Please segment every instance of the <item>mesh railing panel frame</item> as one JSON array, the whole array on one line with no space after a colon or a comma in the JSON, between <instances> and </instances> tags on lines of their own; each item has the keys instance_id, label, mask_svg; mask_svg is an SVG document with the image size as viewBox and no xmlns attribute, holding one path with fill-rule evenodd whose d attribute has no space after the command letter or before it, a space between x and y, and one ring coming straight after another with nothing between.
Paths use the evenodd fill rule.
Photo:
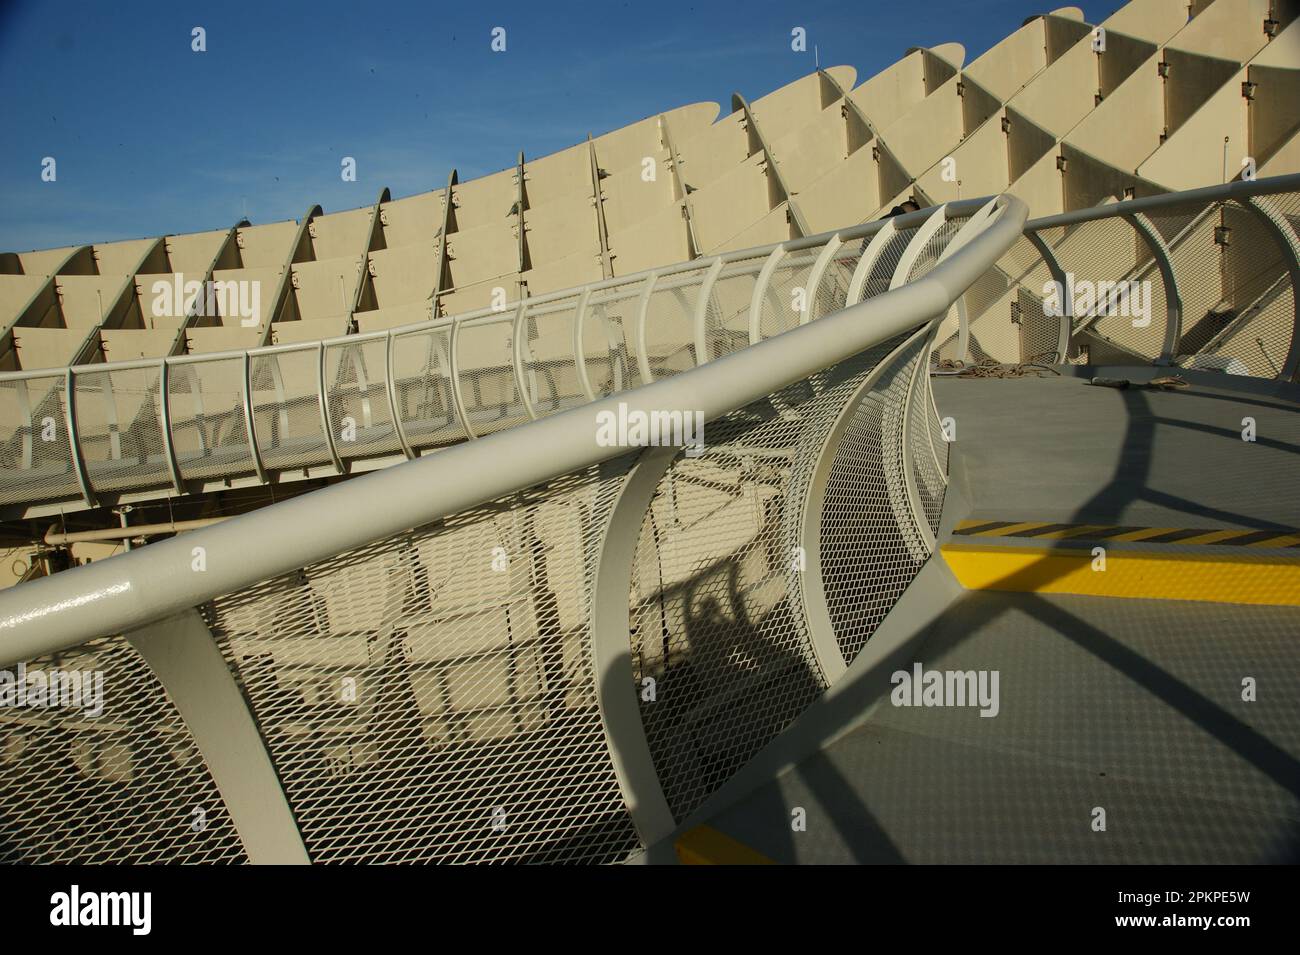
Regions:
<instances>
[{"instance_id":1,"label":"mesh railing panel frame","mask_svg":"<svg viewBox=\"0 0 1300 955\"><path fill-rule=\"evenodd\" d=\"M704 335L709 352L705 360L712 360L745 348L750 344L750 307L760 271L768 256L764 254L727 263L713 284L705 314Z\"/></svg>"},{"instance_id":2,"label":"mesh railing panel frame","mask_svg":"<svg viewBox=\"0 0 1300 955\"><path fill-rule=\"evenodd\" d=\"M0 422L0 504L52 501L79 496L80 488L72 461L67 423L64 374L56 376L0 380L0 407L6 411Z\"/></svg>"},{"instance_id":3,"label":"mesh railing panel frame","mask_svg":"<svg viewBox=\"0 0 1300 955\"><path fill-rule=\"evenodd\" d=\"M617 862L641 846L611 754L603 707L613 694L635 693L651 760L674 818L683 819L822 694L852 634L812 631L804 588L824 586L807 575L802 548L815 546L826 516L816 495L844 468L843 440L828 448L831 433L868 407L877 408L877 470L896 522L878 525L882 549L924 550L918 487L900 487L909 477L922 482L932 503L944 493L930 446L933 404L920 362L932 332L928 327L889 340L709 423L701 454L678 452L648 500L625 495L639 449L211 600L199 608L263 739L310 859L322 862ZM315 371L329 383L329 435L346 415L398 445L390 407L419 408L410 384L456 367L446 350L476 327L522 328L532 316L589 350L572 320L578 305L561 301L550 309L471 319L456 329L416 329L403 366L384 337L317 347ZM187 409L195 443L185 463L247 452L244 387L252 392L259 449L282 453L284 417L311 368L289 375L236 356L172 369L168 407L183 413L205 377L227 400ZM601 580L601 608L627 594L633 683L609 687L597 672L624 650L593 630L598 568L611 529L640 523L628 578ZM737 313L766 257L754 256L712 272L742 287L712 286L703 316L724 329L729 300ZM808 312L818 319L851 276L861 250L850 245L829 259ZM824 247L784 255L787 286L808 274ZM928 271L960 223L937 234L911 274ZM602 313L594 353L621 351ZM857 524L871 500L838 500L841 516ZM646 710L641 682L661 666L654 710ZM139 698L167 698L155 682ZM145 667L127 643L117 640L129 660ZM409 446L423 447L421 435L406 433Z\"/></svg>"},{"instance_id":4,"label":"mesh railing panel frame","mask_svg":"<svg viewBox=\"0 0 1300 955\"><path fill-rule=\"evenodd\" d=\"M637 327L641 293L650 279L643 279L593 292L588 300L582 333L587 372L595 394L600 397L643 384L639 363L640 348L637 339ZM592 360L592 354L603 357Z\"/></svg>"},{"instance_id":5,"label":"mesh railing panel frame","mask_svg":"<svg viewBox=\"0 0 1300 955\"><path fill-rule=\"evenodd\" d=\"M1295 328L1295 298L1285 260L1287 254L1256 212L1230 202L1223 209L1222 224L1226 229L1226 244L1217 247L1221 254L1221 283L1223 291L1223 321L1220 327L1208 329L1207 341L1191 343L1199 347L1180 349L1179 363L1196 367L1220 367L1258 377L1278 377L1291 349ZM1259 197L1256 202L1294 233L1295 220L1300 211L1300 195L1293 193Z\"/></svg>"},{"instance_id":6,"label":"mesh railing panel frame","mask_svg":"<svg viewBox=\"0 0 1300 955\"><path fill-rule=\"evenodd\" d=\"M449 328L441 327L396 335L392 344L396 403L407 441L416 449L425 449L464 440L468 437L455 406L451 377L451 333Z\"/></svg>"},{"instance_id":7,"label":"mesh railing panel frame","mask_svg":"<svg viewBox=\"0 0 1300 955\"><path fill-rule=\"evenodd\" d=\"M818 542L826 602L838 644L846 663L854 659L929 556L908 498L903 457L907 451L903 426L903 409L912 370L925 345L923 338L909 345L890 361L873 389L856 408L833 453L834 459L826 486Z\"/></svg>"},{"instance_id":8,"label":"mesh railing panel frame","mask_svg":"<svg viewBox=\"0 0 1300 955\"><path fill-rule=\"evenodd\" d=\"M5 864L82 864L239 863L248 859L209 771L172 701L137 652L121 637L97 639L67 652L26 662L28 680L34 671L98 671L102 672L104 713L94 718L81 709L0 707L0 814L4 827L0 861Z\"/></svg>"},{"instance_id":9,"label":"mesh railing panel frame","mask_svg":"<svg viewBox=\"0 0 1300 955\"><path fill-rule=\"evenodd\" d=\"M174 451L182 478L187 481L210 480L255 473L244 413L244 369L242 358L232 357L213 361L180 363L172 367L168 381L168 398Z\"/></svg>"},{"instance_id":10,"label":"mesh railing panel frame","mask_svg":"<svg viewBox=\"0 0 1300 955\"><path fill-rule=\"evenodd\" d=\"M325 345L326 403L333 441L339 457L345 461L400 452L400 445L393 422L387 392L386 341L382 338Z\"/></svg>"},{"instance_id":11,"label":"mesh railing panel frame","mask_svg":"<svg viewBox=\"0 0 1300 955\"><path fill-rule=\"evenodd\" d=\"M165 455L161 425L160 371L157 367L109 369L79 373L73 378L79 436L88 482L99 492L109 492L167 486L172 482Z\"/></svg>"},{"instance_id":12,"label":"mesh railing panel frame","mask_svg":"<svg viewBox=\"0 0 1300 955\"><path fill-rule=\"evenodd\" d=\"M706 426L706 448L697 458L679 454L659 483L641 525L631 576L631 648L636 691L646 740L671 813L680 822L798 716L827 686L803 607L802 522L810 478L826 438L843 409L891 346L877 347L820 375L818 383L802 382ZM654 679L653 700L644 693L646 679Z\"/></svg>"},{"instance_id":13,"label":"mesh railing panel frame","mask_svg":"<svg viewBox=\"0 0 1300 955\"><path fill-rule=\"evenodd\" d=\"M526 310L524 320L525 342L523 366L526 386L535 412L539 417L558 412L588 402L575 360L574 337L578 300L576 296L557 303L548 304L545 314L534 317L530 310ZM467 395L485 386L486 382L475 383L471 375ZM527 413L520 404L512 423L527 419ZM598 348L600 343L589 336L583 346ZM513 337L507 333L504 343L508 350ZM471 415L475 430L482 434L476 418ZM499 430L500 425L494 422L488 430ZM584 316L584 333L590 312ZM508 416L510 402L506 402ZM608 353L607 344L603 350Z\"/></svg>"},{"instance_id":14,"label":"mesh railing panel frame","mask_svg":"<svg viewBox=\"0 0 1300 955\"><path fill-rule=\"evenodd\" d=\"M251 360L252 395L258 448L265 467L275 471L303 469L329 464L331 460L329 448L323 429L318 387L320 354L316 347L254 356Z\"/></svg>"},{"instance_id":15,"label":"mesh railing panel frame","mask_svg":"<svg viewBox=\"0 0 1300 955\"><path fill-rule=\"evenodd\" d=\"M809 279L821 247L783 253L772 273L761 302L758 326L760 340L765 340L797 327L800 321L800 310L797 306L799 298L811 293L808 288Z\"/></svg>"},{"instance_id":16,"label":"mesh railing panel frame","mask_svg":"<svg viewBox=\"0 0 1300 955\"><path fill-rule=\"evenodd\" d=\"M702 284L710 266L706 265L698 269L659 278L646 304L644 337L651 376L657 381L696 367L695 318L696 308Z\"/></svg>"},{"instance_id":17,"label":"mesh railing panel frame","mask_svg":"<svg viewBox=\"0 0 1300 955\"><path fill-rule=\"evenodd\" d=\"M597 704L589 635L590 605L598 531L623 483L624 467L595 468L331 559L209 604L204 613L258 720L314 862L612 862L623 858L638 845L609 757ZM494 570L493 559L505 555L504 570Z\"/></svg>"}]
</instances>

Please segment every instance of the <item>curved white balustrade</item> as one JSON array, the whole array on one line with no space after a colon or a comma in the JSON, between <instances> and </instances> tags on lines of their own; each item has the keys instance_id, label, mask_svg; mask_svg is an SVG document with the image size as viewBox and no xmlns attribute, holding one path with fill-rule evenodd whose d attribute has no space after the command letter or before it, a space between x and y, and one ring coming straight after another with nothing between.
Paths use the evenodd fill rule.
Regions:
<instances>
[{"instance_id":1,"label":"curved white balustrade","mask_svg":"<svg viewBox=\"0 0 1300 955\"><path fill-rule=\"evenodd\" d=\"M102 668L112 690L105 724L51 717L12 728L28 756L7 770L3 790L28 808L21 846L33 858L56 858L64 821L146 783L161 819L192 802L210 807L209 830L96 833L82 858L246 858L253 861L617 861L668 832L840 675L930 555L947 458L937 445L925 365L938 319L1020 234L1025 206L1002 197L959 216L942 208L892 221L888 243L863 235L738 257L694 266L700 282L679 282L680 272L643 277L644 289L600 299L598 289L539 306L572 342L588 343L578 312L612 306L600 335L627 315L690 316L689 333L661 342L648 333L644 352L570 350L549 367L525 349L508 380L546 369L548 386L528 391L528 420L410 461L0 594L0 646L6 659L41 668L72 659ZM676 411L703 414L702 448L610 446L598 439L599 416ZM815 272L820 306L787 310ZM859 271L870 298L844 307ZM487 379L464 375L462 392L487 394ZM67 748L96 758L67 763ZM372 399L371 424L389 405Z\"/></svg>"}]
</instances>

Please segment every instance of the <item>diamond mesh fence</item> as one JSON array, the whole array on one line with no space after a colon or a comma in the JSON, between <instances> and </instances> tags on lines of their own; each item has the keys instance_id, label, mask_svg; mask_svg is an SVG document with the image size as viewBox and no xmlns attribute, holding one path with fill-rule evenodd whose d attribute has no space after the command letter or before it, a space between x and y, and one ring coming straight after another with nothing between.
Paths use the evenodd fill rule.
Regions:
<instances>
[{"instance_id":1,"label":"diamond mesh fence","mask_svg":"<svg viewBox=\"0 0 1300 955\"><path fill-rule=\"evenodd\" d=\"M0 504L34 503L74 497L81 492L73 465L68 431L65 398L65 376L0 379Z\"/></svg>"},{"instance_id":2,"label":"diamond mesh fence","mask_svg":"<svg viewBox=\"0 0 1300 955\"><path fill-rule=\"evenodd\" d=\"M73 378L79 440L88 481L99 492L169 486L171 478L164 452L161 425L160 371L156 366L77 373Z\"/></svg>"},{"instance_id":3,"label":"diamond mesh fence","mask_svg":"<svg viewBox=\"0 0 1300 955\"><path fill-rule=\"evenodd\" d=\"M845 661L853 660L930 555L908 494L904 456L908 451L903 419L912 373L925 347L924 338L913 341L886 365L870 393L856 406L838 443L824 494L818 539L824 591L837 642Z\"/></svg>"},{"instance_id":4,"label":"diamond mesh fence","mask_svg":"<svg viewBox=\"0 0 1300 955\"><path fill-rule=\"evenodd\" d=\"M832 428L868 376L893 346L884 345L822 374L817 384L801 383L707 426L707 448L697 456L679 455L660 481L643 520L634 558L630 593L632 661L642 721L650 751L671 812L680 822L805 709L827 686L803 607L808 540L803 526L809 483ZM866 503L844 501L846 514ZM879 530L898 537L897 526ZM901 481L901 468L890 473Z\"/></svg>"},{"instance_id":5,"label":"diamond mesh fence","mask_svg":"<svg viewBox=\"0 0 1300 955\"><path fill-rule=\"evenodd\" d=\"M597 534L622 483L624 466L596 468L339 556L210 604L204 613L258 720L313 860L323 862L611 862L623 858L638 844L605 746L588 634Z\"/></svg>"},{"instance_id":6,"label":"diamond mesh fence","mask_svg":"<svg viewBox=\"0 0 1300 955\"><path fill-rule=\"evenodd\" d=\"M142 658L122 637L95 640L71 651L32 660L6 671L18 679L0 685L0 814L4 835L0 842L0 864L79 864L236 863L247 859L213 779L175 707Z\"/></svg>"},{"instance_id":7,"label":"diamond mesh fence","mask_svg":"<svg viewBox=\"0 0 1300 955\"><path fill-rule=\"evenodd\" d=\"M328 464L331 459L322 419L318 387L320 352L314 347L254 356L251 360L251 388L257 441L264 467L277 471L303 469Z\"/></svg>"},{"instance_id":8,"label":"diamond mesh fence","mask_svg":"<svg viewBox=\"0 0 1300 955\"><path fill-rule=\"evenodd\" d=\"M626 588L631 685L606 685L597 669L593 612L599 559L639 450L213 599L200 608L264 742L309 856L316 862L619 862L643 845L615 761L604 709L612 694L634 694L647 752L671 815L681 821L800 714L862 645L928 554L921 526L937 526L946 466L933 444L936 423L922 356L931 337L929 329L884 343L707 424L703 447L676 453L642 513ZM186 479L209 476L223 460L251 469L244 395L250 395L257 442L267 468L311 467L350 442L379 453L464 435L462 416L480 434L527 418L520 379L538 415L587 400L577 357L599 395L640 381L634 342L654 343L644 356L657 376L693 366L698 316L714 358L747 342L762 254L721 268L700 310L700 278L653 287L641 279L590 296L579 328L576 298L450 325L423 327L359 341L172 366L165 397L147 366L136 389L111 391L87 375L85 401L118 396L98 433L106 462L148 461L166 481L162 449L137 435L158 435L164 396L177 428L177 460ZM244 861L244 849L180 715L129 643L113 637L41 663L100 667L115 690L105 722L0 709L15 817L11 853L16 860ZM816 289L807 288L820 248L782 255L760 309L759 334L799 321L795 288L810 294L813 319L843 307L862 249L856 241L835 249ZM832 609L833 629L816 633L804 609L810 588L820 588ZM949 222L915 261L912 279L931 268L958 225ZM570 343L550 354L536 345L543 338ZM875 269L868 296L889 286ZM324 410L310 383L325 378ZM461 397L449 386L459 365ZM201 810L203 827L185 825Z\"/></svg>"}]
</instances>

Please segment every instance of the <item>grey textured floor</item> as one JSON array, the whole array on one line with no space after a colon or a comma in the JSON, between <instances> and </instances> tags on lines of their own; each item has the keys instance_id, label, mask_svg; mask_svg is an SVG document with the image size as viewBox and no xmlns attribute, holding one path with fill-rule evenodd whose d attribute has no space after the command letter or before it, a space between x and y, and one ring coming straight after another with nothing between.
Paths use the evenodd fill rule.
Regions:
<instances>
[{"instance_id":1,"label":"grey textured floor","mask_svg":"<svg viewBox=\"0 0 1300 955\"><path fill-rule=\"evenodd\" d=\"M999 670L999 714L983 719L974 708L893 707L885 698L847 735L711 819L710 824L776 860L801 862L1198 863L1300 861L1300 610L1079 597L970 593L931 627L917 657L927 669ZM798 806L807 811L807 832L791 831L791 811ZM1257 680L1258 700L1241 701L1242 678ZM1106 809L1107 831L1091 830L1093 808Z\"/></svg>"},{"instance_id":2,"label":"grey textured floor","mask_svg":"<svg viewBox=\"0 0 1300 955\"><path fill-rule=\"evenodd\" d=\"M956 419L955 451L964 458L974 516L995 520L1087 522L1163 527L1300 528L1300 418L1298 401L1269 394L1245 394L1198 383L1186 391L1118 390L1089 386L1079 377L1008 380L936 378L933 386L940 414ZM1242 418L1249 416L1256 420L1257 441L1242 441Z\"/></svg>"},{"instance_id":3,"label":"grey textured floor","mask_svg":"<svg viewBox=\"0 0 1300 955\"><path fill-rule=\"evenodd\" d=\"M730 804L708 807L708 823L779 862L1220 863L1300 861L1300 609L1032 594L965 592L925 630L907 658L933 670L998 670L1000 713L983 719L976 708L894 707L883 674L851 668L843 695L854 707L833 717L807 714L820 739L847 732ZM1081 378L934 381L937 405L958 423L952 462L965 487L945 501L944 526L968 515L998 520L1106 523L1174 527L1300 528L1300 390L1248 383L1231 392L1207 376L1189 376L1196 384L1187 392L1118 391L1087 386ZM1241 418L1256 418L1258 441L1241 441ZM792 832L791 813L798 806L807 812L807 831ZM1256 680L1257 701L1242 701L1242 681ZM1106 809L1106 832L1091 828L1096 807ZM1129 368L1134 379L1160 372Z\"/></svg>"}]
</instances>

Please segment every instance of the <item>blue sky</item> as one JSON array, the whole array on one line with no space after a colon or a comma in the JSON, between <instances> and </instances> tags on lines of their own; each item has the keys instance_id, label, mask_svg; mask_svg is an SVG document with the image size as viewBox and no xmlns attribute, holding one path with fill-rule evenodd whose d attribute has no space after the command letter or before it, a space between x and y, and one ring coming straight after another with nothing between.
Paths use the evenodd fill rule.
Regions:
<instances>
[{"instance_id":1,"label":"blue sky","mask_svg":"<svg viewBox=\"0 0 1300 955\"><path fill-rule=\"evenodd\" d=\"M677 4L669 0L601 0L517 3L365 2L273 0L190 3L173 0L71 0L61 3L0 0L0 129L0 250L20 250L227 227L245 213L255 224L299 216L317 202L328 212L371 204L385 185L398 197L441 187L453 165L463 180L513 165L519 150L537 157L671 107L698 101L721 102L726 113L733 90L754 99L812 70L814 43L823 65L852 64L862 79L896 61L908 47L962 41L970 61L1041 9L1031 0L925 0L929 18L913 18L920 4L885 0ZM1085 4L1087 18L1096 23L1122 5L1120 0ZM810 52L791 52L789 31L806 27ZM345 184L339 175L342 156L356 157L358 180ZM41 161L48 155L57 160L57 182L41 182ZM494 26L506 28L507 52L490 51ZM206 29L207 53L191 51L191 29Z\"/></svg>"}]
</instances>

